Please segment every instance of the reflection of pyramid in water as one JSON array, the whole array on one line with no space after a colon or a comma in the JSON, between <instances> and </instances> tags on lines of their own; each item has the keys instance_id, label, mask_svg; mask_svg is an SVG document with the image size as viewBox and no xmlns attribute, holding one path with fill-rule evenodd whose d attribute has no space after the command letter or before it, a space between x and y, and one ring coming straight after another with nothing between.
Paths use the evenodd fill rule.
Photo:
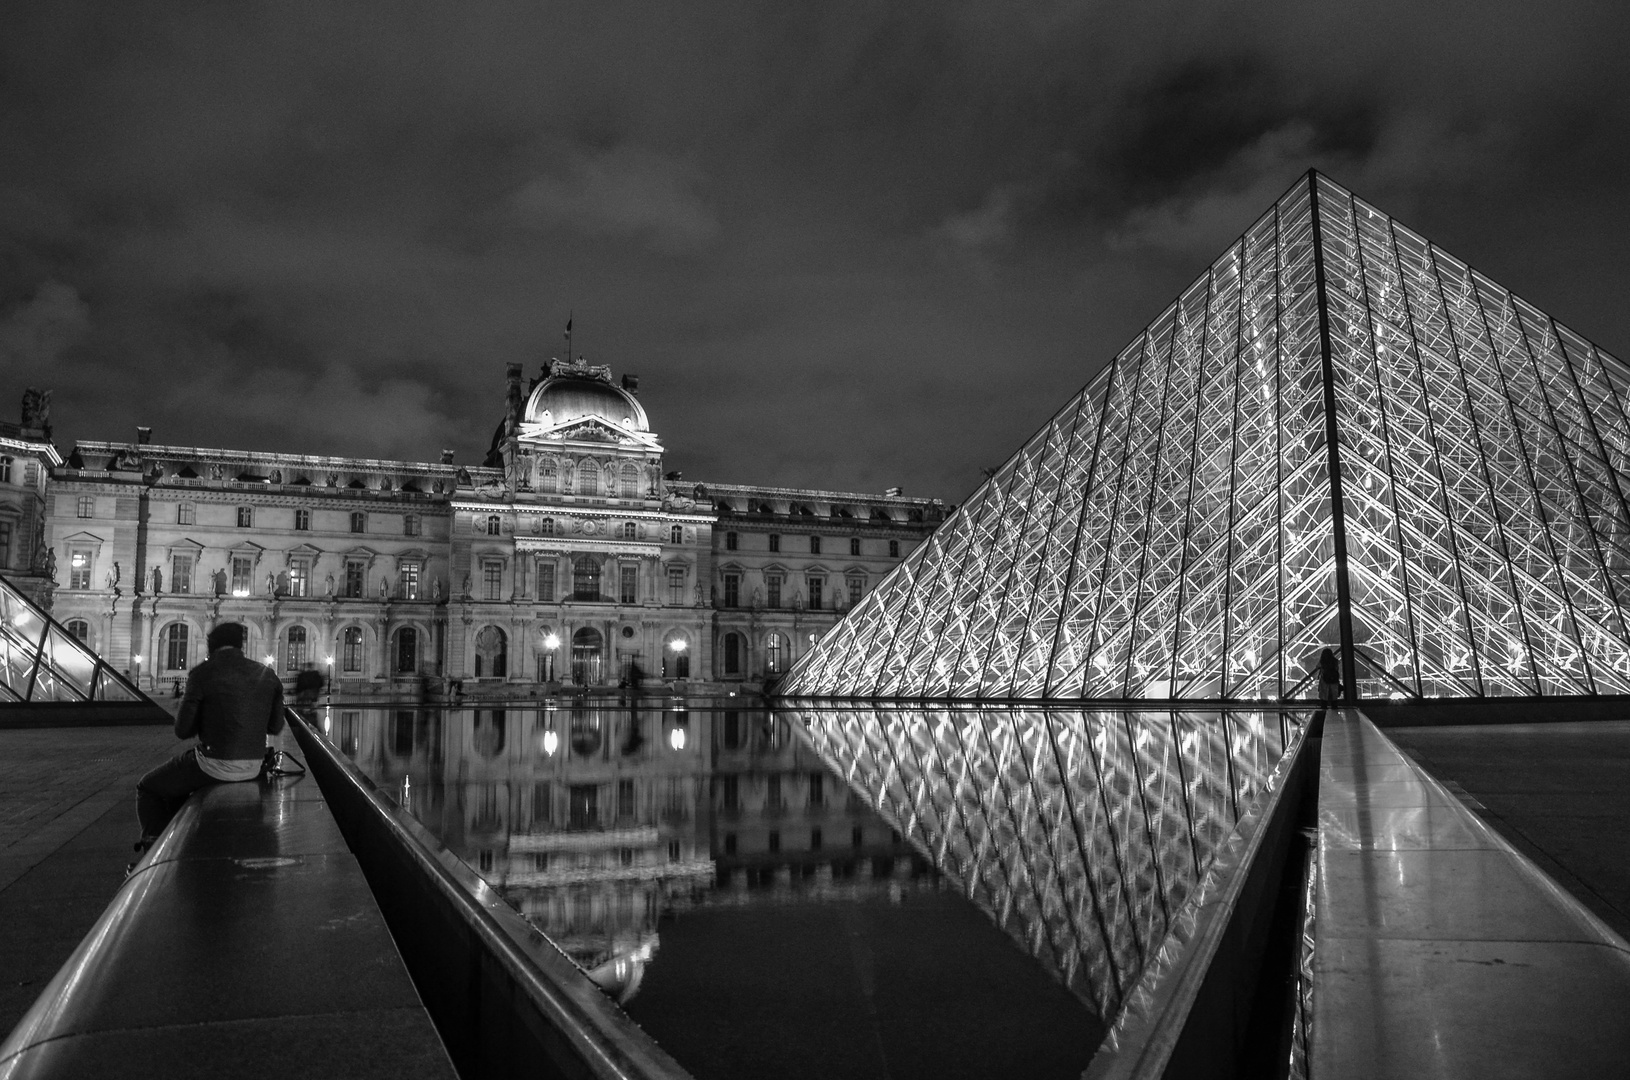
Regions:
<instances>
[{"instance_id":1,"label":"reflection of pyramid in water","mask_svg":"<svg viewBox=\"0 0 1630 1080\"><path fill-rule=\"evenodd\" d=\"M1581 694L1630 692L1630 537L1627 533L1630 367L1313 172L1296 185L791 671L782 693L795 696L1022 699L1275 698L1297 691L1321 646L1336 647L1359 696Z\"/></svg>"}]
</instances>

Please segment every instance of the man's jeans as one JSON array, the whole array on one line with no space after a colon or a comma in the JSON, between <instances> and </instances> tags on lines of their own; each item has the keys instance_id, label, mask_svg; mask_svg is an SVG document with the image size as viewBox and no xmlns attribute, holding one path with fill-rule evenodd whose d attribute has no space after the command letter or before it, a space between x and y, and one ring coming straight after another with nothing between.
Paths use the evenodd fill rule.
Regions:
<instances>
[{"instance_id":1,"label":"man's jeans","mask_svg":"<svg viewBox=\"0 0 1630 1080\"><path fill-rule=\"evenodd\" d=\"M143 836L148 838L157 837L184 804L191 793L201 787L222 782L204 773L195 760L197 750L188 749L146 774L137 784L137 812Z\"/></svg>"}]
</instances>

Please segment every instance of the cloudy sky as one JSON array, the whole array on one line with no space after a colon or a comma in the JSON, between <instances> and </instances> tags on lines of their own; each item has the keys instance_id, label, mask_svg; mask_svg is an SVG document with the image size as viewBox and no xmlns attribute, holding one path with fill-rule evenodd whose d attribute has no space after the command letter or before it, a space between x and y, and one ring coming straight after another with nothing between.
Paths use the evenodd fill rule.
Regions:
<instances>
[{"instance_id":1,"label":"cloudy sky","mask_svg":"<svg viewBox=\"0 0 1630 1080\"><path fill-rule=\"evenodd\" d=\"M25 384L53 388L57 440L128 438L144 423L164 442L395 457L480 459L502 407L505 364L564 355L563 323L575 311L575 352L634 374L674 467L693 478L878 491L889 484L958 501L1307 168L1313 165L1621 356L1630 353L1630 85L1623 76L1630 10L1621 0L1184 3L967 2L412 3L15 0L0 18L0 410L12 417Z\"/></svg>"}]
</instances>

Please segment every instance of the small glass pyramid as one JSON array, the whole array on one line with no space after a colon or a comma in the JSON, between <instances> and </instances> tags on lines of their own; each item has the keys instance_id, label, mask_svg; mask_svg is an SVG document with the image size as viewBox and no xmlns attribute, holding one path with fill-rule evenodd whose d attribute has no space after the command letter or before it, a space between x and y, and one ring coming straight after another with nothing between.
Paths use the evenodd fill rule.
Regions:
<instances>
[{"instance_id":1,"label":"small glass pyramid","mask_svg":"<svg viewBox=\"0 0 1630 1080\"><path fill-rule=\"evenodd\" d=\"M148 702L147 698L92 650L0 576L0 704L24 702Z\"/></svg>"},{"instance_id":2,"label":"small glass pyramid","mask_svg":"<svg viewBox=\"0 0 1630 1080\"><path fill-rule=\"evenodd\" d=\"M1630 509L1630 422L1625 411L1630 368L1321 175L1310 171L791 670L780 693L794 697L1020 700L1265 700L1302 695L1321 647L1337 651L1349 693L1361 697L1578 695L1630 693Z\"/></svg>"}]
</instances>

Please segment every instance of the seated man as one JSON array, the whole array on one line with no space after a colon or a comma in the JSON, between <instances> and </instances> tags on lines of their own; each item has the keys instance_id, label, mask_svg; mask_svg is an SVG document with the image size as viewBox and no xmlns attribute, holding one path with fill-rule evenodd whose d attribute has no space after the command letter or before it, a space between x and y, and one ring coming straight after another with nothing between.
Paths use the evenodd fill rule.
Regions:
<instances>
[{"instance_id":1,"label":"seated man","mask_svg":"<svg viewBox=\"0 0 1630 1080\"><path fill-rule=\"evenodd\" d=\"M213 783L252 780L260 774L268 736L281 732L285 726L282 683L271 669L242 655L243 627L235 622L216 627L207 636L209 658L189 671L183 700L175 722L175 735L183 740L196 736L199 743L146 774L137 784L137 811L143 836L134 846L138 852L149 848L194 790Z\"/></svg>"}]
</instances>

